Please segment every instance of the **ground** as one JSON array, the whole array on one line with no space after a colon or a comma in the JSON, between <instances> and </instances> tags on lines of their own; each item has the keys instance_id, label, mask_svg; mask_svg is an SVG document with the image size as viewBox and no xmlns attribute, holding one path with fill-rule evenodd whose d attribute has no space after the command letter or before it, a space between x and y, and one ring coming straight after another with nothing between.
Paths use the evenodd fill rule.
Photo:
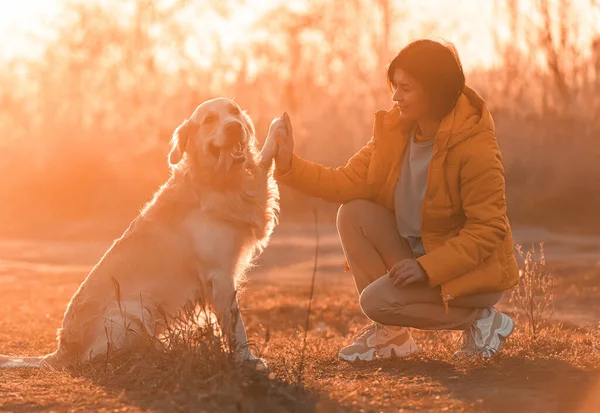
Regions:
<instances>
[{"instance_id":1,"label":"ground","mask_svg":"<svg viewBox=\"0 0 600 413\"><path fill-rule=\"evenodd\" d=\"M269 376L243 370L235 376L216 371L200 372L182 356L152 361L138 355L117 364L113 361L72 371L31 370L0 370L0 411L29 412L69 411L244 412L393 412L403 411L526 412L600 412L600 337L598 333L600 269L599 239L592 237L568 237L529 228L515 229L515 237L524 243L545 239L550 267L557 277L554 320L536 341L526 337L522 322L499 356L488 362L455 360L452 356L459 333L413 332L422 350L420 355L410 359L352 365L336 360L336 353L366 321L360 312L351 275L343 272L343 256L334 228L329 224L320 225L320 243L314 300L304 362L299 372L303 334L314 258L315 238L311 225L297 226L289 224L278 228L271 244L249 276L249 285L241 300L243 315L251 339L270 367ZM0 242L0 353L15 355L41 355L55 350L55 335L68 301L91 267L110 244L110 238L91 241L7 239ZM512 313L508 300L504 299L499 308Z\"/></svg>"}]
</instances>

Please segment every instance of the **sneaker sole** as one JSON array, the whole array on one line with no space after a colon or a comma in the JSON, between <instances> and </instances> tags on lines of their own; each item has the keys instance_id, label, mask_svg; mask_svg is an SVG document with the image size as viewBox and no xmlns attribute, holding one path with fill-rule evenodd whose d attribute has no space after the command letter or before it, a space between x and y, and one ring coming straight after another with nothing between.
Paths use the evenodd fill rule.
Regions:
<instances>
[{"instance_id":1,"label":"sneaker sole","mask_svg":"<svg viewBox=\"0 0 600 413\"><path fill-rule=\"evenodd\" d=\"M379 350L376 357L375 349L371 349L363 353L354 353L350 355L339 353L338 358L344 361L354 362L358 360L363 361L372 361L376 359L382 359L405 358L419 353L419 350L414 342L412 340L399 346L391 344Z\"/></svg>"},{"instance_id":2,"label":"sneaker sole","mask_svg":"<svg viewBox=\"0 0 600 413\"><path fill-rule=\"evenodd\" d=\"M338 358L341 360L345 361L354 362L358 360L363 361L370 361L374 360L375 356L375 350L376 349L372 348L366 352L362 353L355 353L348 355L342 353L338 353Z\"/></svg>"},{"instance_id":3,"label":"sneaker sole","mask_svg":"<svg viewBox=\"0 0 600 413\"><path fill-rule=\"evenodd\" d=\"M406 358L419 353L419 350L413 340L410 340L405 343L399 346L392 344L382 348L378 352L378 358L381 359Z\"/></svg>"}]
</instances>

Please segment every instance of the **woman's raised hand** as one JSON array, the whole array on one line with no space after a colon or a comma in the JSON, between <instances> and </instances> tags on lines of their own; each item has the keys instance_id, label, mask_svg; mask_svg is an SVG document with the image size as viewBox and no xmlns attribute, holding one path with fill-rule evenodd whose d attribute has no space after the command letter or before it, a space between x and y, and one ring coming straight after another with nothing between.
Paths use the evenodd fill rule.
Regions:
<instances>
[{"instance_id":1,"label":"woman's raised hand","mask_svg":"<svg viewBox=\"0 0 600 413\"><path fill-rule=\"evenodd\" d=\"M294 143L291 121L289 116L285 111L282 116L283 117L276 118L277 122L277 127L276 140L278 144L278 150L276 158L276 167L281 174L284 174L290 170L293 155ZM275 121L270 125L273 127Z\"/></svg>"}]
</instances>

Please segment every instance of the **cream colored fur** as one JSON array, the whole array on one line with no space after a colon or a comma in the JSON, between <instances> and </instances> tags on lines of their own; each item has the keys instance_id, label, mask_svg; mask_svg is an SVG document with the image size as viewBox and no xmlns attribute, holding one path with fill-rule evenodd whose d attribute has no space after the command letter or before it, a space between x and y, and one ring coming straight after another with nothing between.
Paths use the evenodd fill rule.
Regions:
<instances>
[{"instance_id":1,"label":"cream colored fur","mask_svg":"<svg viewBox=\"0 0 600 413\"><path fill-rule=\"evenodd\" d=\"M174 314L203 290L220 324L225 338L236 345L237 356L243 360L256 359L246 344L247 337L237 304L236 291L249 265L266 246L277 222L278 206L278 188L272 176L273 160L277 150L275 135L278 123L273 123L261 153L257 153L257 142L251 119L232 101L223 97L203 102L174 132L169 158L172 174L130 226L105 254L80 286L68 305L58 337L58 349L48 356L24 358L0 356L0 367L39 366L44 364L63 365L84 361L106 354L109 334L112 348L117 350L137 347L140 334L131 334L126 328L137 329L137 333L157 336L165 327L156 309L161 308L168 314Z\"/></svg>"}]
</instances>

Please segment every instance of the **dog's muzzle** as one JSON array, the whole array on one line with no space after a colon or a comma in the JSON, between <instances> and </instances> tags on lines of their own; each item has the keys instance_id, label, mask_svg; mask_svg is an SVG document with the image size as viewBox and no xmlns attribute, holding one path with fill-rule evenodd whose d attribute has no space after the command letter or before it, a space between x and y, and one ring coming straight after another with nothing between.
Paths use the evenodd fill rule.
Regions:
<instances>
[{"instance_id":1,"label":"dog's muzzle","mask_svg":"<svg viewBox=\"0 0 600 413\"><path fill-rule=\"evenodd\" d=\"M226 142L224 146L218 149L218 159L215 172L227 174L233 165L234 165L243 163L246 159L243 142L245 137L245 132L242 124L236 121L232 121L224 126L224 133Z\"/></svg>"}]
</instances>

